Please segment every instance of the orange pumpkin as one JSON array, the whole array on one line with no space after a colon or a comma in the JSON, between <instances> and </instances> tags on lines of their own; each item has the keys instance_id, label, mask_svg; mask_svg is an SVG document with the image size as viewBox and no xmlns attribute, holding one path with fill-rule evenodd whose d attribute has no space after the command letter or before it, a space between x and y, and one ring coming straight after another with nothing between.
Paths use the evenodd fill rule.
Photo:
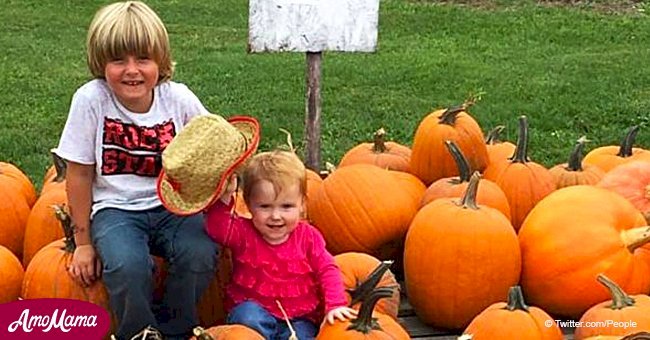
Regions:
<instances>
[{"instance_id":1,"label":"orange pumpkin","mask_svg":"<svg viewBox=\"0 0 650 340\"><path fill-rule=\"evenodd\" d=\"M381 128L373 134L374 143L362 143L347 151L343 156L338 167L343 167L352 164L362 163L375 165L384 169L408 172L410 171L410 165L411 149L408 147L395 142L385 141L386 132L384 128Z\"/></svg>"},{"instance_id":2,"label":"orange pumpkin","mask_svg":"<svg viewBox=\"0 0 650 340\"><path fill-rule=\"evenodd\" d=\"M510 207L512 225L517 231L529 212L539 201L550 193L555 190L555 181L548 169L537 163L530 161L528 157L528 122L526 116L519 117L519 134L517 144L516 151L512 158L491 163L485 171L484 177L495 182L503 191L508 199Z\"/></svg>"},{"instance_id":3,"label":"orange pumpkin","mask_svg":"<svg viewBox=\"0 0 650 340\"><path fill-rule=\"evenodd\" d=\"M411 172L428 185L439 179L458 175L458 169L452 157L448 152L444 144L446 140L454 141L467 158L472 170L483 171L488 164L489 160L483 133L478 123L466 110L475 102L471 99L458 107L437 110L427 115L419 124L414 135L410 166Z\"/></svg>"},{"instance_id":4,"label":"orange pumpkin","mask_svg":"<svg viewBox=\"0 0 650 340\"><path fill-rule=\"evenodd\" d=\"M421 207L436 199L446 197L451 197L459 198L465 193L472 173L469 165L461 150L456 145L453 141L445 141L445 144L455 161L459 171L459 176L440 179L431 184L426 190L421 201ZM501 188L495 183L486 179L481 179L477 195L477 202L478 204L492 207L500 211L510 220L510 209L507 197Z\"/></svg>"},{"instance_id":5,"label":"orange pumpkin","mask_svg":"<svg viewBox=\"0 0 650 340\"><path fill-rule=\"evenodd\" d=\"M595 185L602 179L605 174L600 168L594 165L583 164L583 158L582 154L586 140L584 136L579 138L573 150L570 155L567 163L560 164L556 165L549 170L554 178L557 189L568 186L579 185Z\"/></svg>"},{"instance_id":6,"label":"orange pumpkin","mask_svg":"<svg viewBox=\"0 0 650 340\"><path fill-rule=\"evenodd\" d=\"M20 296L24 273L23 267L17 257L8 249L0 245L0 304L18 300Z\"/></svg>"},{"instance_id":7,"label":"orange pumpkin","mask_svg":"<svg viewBox=\"0 0 650 340\"><path fill-rule=\"evenodd\" d=\"M426 205L417 213L410 226L406 238L404 258L405 283L410 302L419 318L426 323L438 327L450 329L464 329L474 317L487 307L496 302L505 300L509 288L519 281L521 266L520 250L516 234L509 220L498 210L476 204L476 194L480 176L476 172L472 177L465 195L461 200L448 198L438 199Z\"/></svg>"},{"instance_id":8,"label":"orange pumpkin","mask_svg":"<svg viewBox=\"0 0 650 340\"><path fill-rule=\"evenodd\" d=\"M34 255L44 246L65 236L59 221L56 216L53 206L60 205L67 205L67 197L66 190L54 190L46 191L44 195L40 196L30 212L25 229L22 263L26 268Z\"/></svg>"},{"instance_id":9,"label":"orange pumpkin","mask_svg":"<svg viewBox=\"0 0 650 340\"><path fill-rule=\"evenodd\" d=\"M223 325L204 329L201 327L194 327L193 332L194 336L189 339L192 340L264 340L264 337L254 330L243 325L235 324L230 325Z\"/></svg>"},{"instance_id":10,"label":"orange pumpkin","mask_svg":"<svg viewBox=\"0 0 650 340\"><path fill-rule=\"evenodd\" d=\"M563 335L553 318L540 308L527 306L524 300L520 286L512 286L509 291L507 303L503 302L499 302L491 305L474 318L462 334L466 335L470 335L472 340L512 339L543 340L563 339Z\"/></svg>"},{"instance_id":11,"label":"orange pumpkin","mask_svg":"<svg viewBox=\"0 0 650 340\"><path fill-rule=\"evenodd\" d=\"M650 214L650 162L642 161L632 161L618 166L609 171L601 180L598 184L598 186L620 194L636 207L640 211L645 214Z\"/></svg>"},{"instance_id":12,"label":"orange pumpkin","mask_svg":"<svg viewBox=\"0 0 650 340\"><path fill-rule=\"evenodd\" d=\"M70 276L67 269L71 261L75 248L72 223L69 216L65 213L61 207L57 207L56 213L65 231L65 238L50 243L35 254L26 270L22 287L22 297L26 299L47 298L64 298L85 301L97 304L110 312L108 297L106 290L101 280L95 281L90 287L80 287Z\"/></svg>"},{"instance_id":13,"label":"orange pumpkin","mask_svg":"<svg viewBox=\"0 0 650 340\"><path fill-rule=\"evenodd\" d=\"M340 270L343 277L343 282L346 289L348 301L353 306L357 306L375 287L400 287L394 276L389 269L391 262L383 262L372 256L364 253L352 252L346 252L335 256L334 259ZM382 313L397 319L397 317L400 301L400 294L399 289L395 289L391 297L383 299L377 303L375 310Z\"/></svg>"},{"instance_id":14,"label":"orange pumpkin","mask_svg":"<svg viewBox=\"0 0 650 340\"><path fill-rule=\"evenodd\" d=\"M4 246L14 253L20 259L22 258L24 235L26 226L30 212L30 207L27 202L20 186L15 180L6 176L0 176L0 245Z\"/></svg>"},{"instance_id":15,"label":"orange pumpkin","mask_svg":"<svg viewBox=\"0 0 650 340\"><path fill-rule=\"evenodd\" d=\"M592 307L584 313L580 320L581 324L589 324L591 327L577 327L573 338L577 340L584 339L588 337L600 335L616 335L620 336L629 335L641 331L650 331L650 296L641 294L632 296L627 294L614 282L604 275L599 274L596 280L606 287L611 295L611 300L602 302ZM620 325L626 325L622 328Z\"/></svg>"},{"instance_id":16,"label":"orange pumpkin","mask_svg":"<svg viewBox=\"0 0 650 340\"><path fill-rule=\"evenodd\" d=\"M634 148L633 145L640 126L632 126L622 140L619 146L610 145L597 148L592 150L586 154L583 160L584 164L594 165L600 168L605 172L607 172L621 164L637 160L650 161L650 151L640 148Z\"/></svg>"},{"instance_id":17,"label":"orange pumpkin","mask_svg":"<svg viewBox=\"0 0 650 340\"><path fill-rule=\"evenodd\" d=\"M647 249L640 248L650 240L650 231L642 214L624 198L608 190L592 186L581 185L562 188L546 197L531 211L519 232L523 262L521 283L527 300L552 314L577 319L590 307L609 298L608 294L594 279L599 273L603 273L620 284L626 291L635 294L647 292L650 285L650 268Z\"/></svg>"},{"instance_id":18,"label":"orange pumpkin","mask_svg":"<svg viewBox=\"0 0 650 340\"><path fill-rule=\"evenodd\" d=\"M51 152L54 164L49 168L44 177L44 178L40 194L42 196L50 191L55 190L65 191L65 181L67 166L66 162L54 152Z\"/></svg>"},{"instance_id":19,"label":"orange pumpkin","mask_svg":"<svg viewBox=\"0 0 650 340\"><path fill-rule=\"evenodd\" d=\"M19 187L21 192L29 207L33 206L35 202L37 197L35 189L33 184L29 177L18 167L10 163L4 162L0 162L0 178L10 179L10 180L15 182Z\"/></svg>"},{"instance_id":20,"label":"orange pumpkin","mask_svg":"<svg viewBox=\"0 0 650 340\"><path fill-rule=\"evenodd\" d=\"M507 141L503 141L499 138L501 133L505 128L505 126L500 125L489 131L485 138L485 142L487 146L487 150L489 158L489 163L497 161L501 161L505 159L510 158L515 152L516 146L512 143Z\"/></svg>"},{"instance_id":21,"label":"orange pumpkin","mask_svg":"<svg viewBox=\"0 0 650 340\"><path fill-rule=\"evenodd\" d=\"M379 299L393 296L393 289L386 287L381 288L377 288L363 300L356 319L348 320L344 322L336 320L334 324L323 323L316 339L321 340L337 340L341 339L352 340L392 339L397 340L405 339L410 339L409 335L406 331L398 322L388 315L373 311L376 304Z\"/></svg>"},{"instance_id":22,"label":"orange pumpkin","mask_svg":"<svg viewBox=\"0 0 650 340\"><path fill-rule=\"evenodd\" d=\"M351 251L363 252L375 255L380 251L383 245L403 238L413 217L417 211L421 195L414 195L414 187L404 185L404 182L395 180L394 172L366 164L354 164L336 170L324 180L314 197L307 202L310 219L323 235L327 243L328 249L334 254Z\"/></svg>"}]
</instances>

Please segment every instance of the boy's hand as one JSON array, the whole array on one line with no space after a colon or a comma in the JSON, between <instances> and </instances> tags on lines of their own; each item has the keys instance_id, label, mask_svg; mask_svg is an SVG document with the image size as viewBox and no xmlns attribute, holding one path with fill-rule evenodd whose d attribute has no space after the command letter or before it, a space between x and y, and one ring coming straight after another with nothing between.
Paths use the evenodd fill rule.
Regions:
<instances>
[{"instance_id":1,"label":"boy's hand","mask_svg":"<svg viewBox=\"0 0 650 340\"><path fill-rule=\"evenodd\" d=\"M89 244L87 245L78 245L73 254L72 260L68 268L68 272L75 282L83 287L87 287L100 278L102 269L100 260L96 254L94 247Z\"/></svg>"},{"instance_id":2,"label":"boy's hand","mask_svg":"<svg viewBox=\"0 0 650 340\"><path fill-rule=\"evenodd\" d=\"M329 324L333 324L335 322L335 318L341 321L344 321L348 319L351 319L357 316L357 311L351 308L347 307L338 307L333 309L328 312L325 319Z\"/></svg>"},{"instance_id":3,"label":"boy's hand","mask_svg":"<svg viewBox=\"0 0 650 340\"><path fill-rule=\"evenodd\" d=\"M230 176L230 177L227 181L225 188L225 189L220 197L220 200L225 204L229 204L232 197L237 188L237 176L234 174Z\"/></svg>"}]
</instances>

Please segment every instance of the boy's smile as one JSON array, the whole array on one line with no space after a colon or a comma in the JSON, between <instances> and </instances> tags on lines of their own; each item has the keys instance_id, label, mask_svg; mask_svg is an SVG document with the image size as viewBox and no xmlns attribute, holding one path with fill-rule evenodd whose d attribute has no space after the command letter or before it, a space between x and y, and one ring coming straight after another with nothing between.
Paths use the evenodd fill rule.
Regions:
<instances>
[{"instance_id":1,"label":"boy's smile","mask_svg":"<svg viewBox=\"0 0 650 340\"><path fill-rule=\"evenodd\" d=\"M159 68L156 62L148 57L137 57L133 55L128 55L110 61L106 64L105 71L105 77L108 85L114 93L118 101L130 111L138 113L144 113L148 112L153 101L153 89L158 82L159 74Z\"/></svg>"}]
</instances>

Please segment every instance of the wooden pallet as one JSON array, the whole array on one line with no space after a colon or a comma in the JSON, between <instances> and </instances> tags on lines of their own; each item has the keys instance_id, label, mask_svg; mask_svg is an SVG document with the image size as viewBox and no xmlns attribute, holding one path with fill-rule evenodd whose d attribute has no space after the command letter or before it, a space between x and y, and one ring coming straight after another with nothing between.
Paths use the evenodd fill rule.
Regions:
<instances>
[{"instance_id":1,"label":"wooden pallet","mask_svg":"<svg viewBox=\"0 0 650 340\"><path fill-rule=\"evenodd\" d=\"M454 333L446 330L436 329L423 323L416 315L405 294L401 294L400 306L398 314L398 321L407 331L412 338L422 340L428 339L437 340L456 340L462 333ZM564 339L573 340L573 335L575 328L561 328L564 335ZM402 289L403 293L406 290Z\"/></svg>"}]
</instances>

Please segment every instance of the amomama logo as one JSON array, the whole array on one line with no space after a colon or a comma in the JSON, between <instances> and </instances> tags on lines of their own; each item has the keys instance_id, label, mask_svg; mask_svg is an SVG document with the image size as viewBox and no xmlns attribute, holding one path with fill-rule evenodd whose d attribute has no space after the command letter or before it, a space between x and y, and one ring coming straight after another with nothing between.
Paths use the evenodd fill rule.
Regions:
<instances>
[{"instance_id":1,"label":"amomama logo","mask_svg":"<svg viewBox=\"0 0 650 340\"><path fill-rule=\"evenodd\" d=\"M49 299L35 299L15 301L8 303L0 304L0 339L6 340L31 339L57 340L61 339L102 339L108 332L110 325L110 317L107 311L101 307L92 303L76 300L47 298Z\"/></svg>"}]
</instances>

